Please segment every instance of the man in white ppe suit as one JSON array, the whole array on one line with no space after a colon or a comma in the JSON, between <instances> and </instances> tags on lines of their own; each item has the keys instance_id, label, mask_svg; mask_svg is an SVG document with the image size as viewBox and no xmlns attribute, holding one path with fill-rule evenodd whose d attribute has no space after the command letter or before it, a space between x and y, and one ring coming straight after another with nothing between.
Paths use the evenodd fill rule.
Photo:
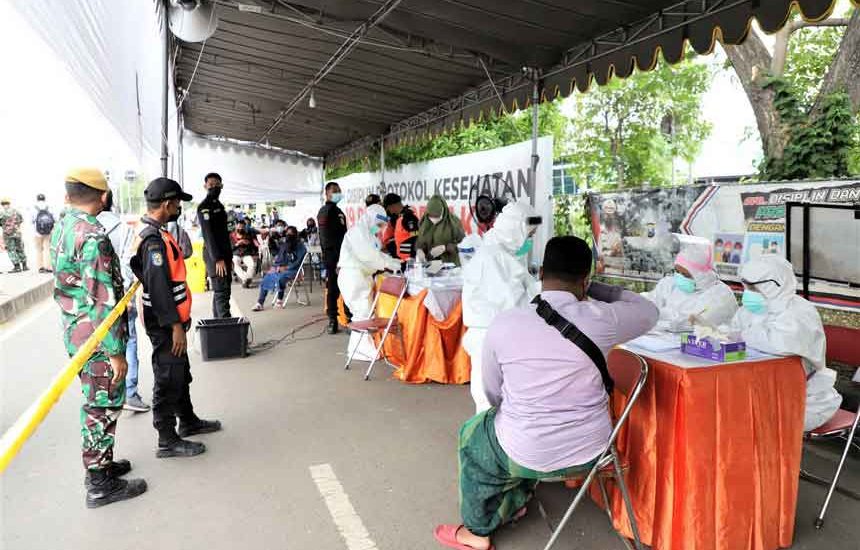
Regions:
<instances>
[{"instance_id":1,"label":"man in white ppe suit","mask_svg":"<svg viewBox=\"0 0 860 550\"><path fill-rule=\"evenodd\" d=\"M532 244L532 235L537 228L538 221L532 208L525 202L516 202L506 205L495 221L493 228L484 235L483 242L463 270L464 287L462 296L463 320L467 330L463 338L463 346L471 360L471 393L478 413L490 408L490 404L484 393L481 365L483 343L489 326L499 312L527 305L540 291L538 280L529 273L526 266L527 256Z\"/></svg>"},{"instance_id":2,"label":"man in white ppe suit","mask_svg":"<svg viewBox=\"0 0 860 550\"><path fill-rule=\"evenodd\" d=\"M353 322L371 318L372 293L373 285L372 277L374 273L386 270L399 272L401 265L400 261L385 254L380 248L380 242L377 236L385 227L389 220L384 208L378 204L369 206L365 213L347 233L341 246L339 263L338 286L345 303L351 312ZM356 359L370 361L373 355L373 346L369 339L363 339L364 344L355 355ZM349 353L358 345L359 337L355 333L350 337Z\"/></svg>"},{"instance_id":3,"label":"man in white ppe suit","mask_svg":"<svg viewBox=\"0 0 860 550\"><path fill-rule=\"evenodd\" d=\"M768 255L745 264L740 273L745 289L742 299L743 307L737 313L732 322L732 329L740 332L748 346L769 353L782 356L797 355L801 357L807 376L806 409L804 424L804 431L815 429L831 419L841 405L842 397L834 388L836 373L827 367L825 361L826 339L819 314L813 305L806 300L796 295L796 280L792 265L780 256Z\"/></svg>"},{"instance_id":4,"label":"man in white ppe suit","mask_svg":"<svg viewBox=\"0 0 860 550\"><path fill-rule=\"evenodd\" d=\"M642 295L658 306L660 317L656 328L663 331L674 332L692 331L691 318L697 318L699 322L715 327L729 323L738 309L737 301L733 292L728 286L719 280L713 268L713 255L711 243L703 238L680 235L680 250L675 261L675 273L662 279L653 290Z\"/></svg>"}]
</instances>

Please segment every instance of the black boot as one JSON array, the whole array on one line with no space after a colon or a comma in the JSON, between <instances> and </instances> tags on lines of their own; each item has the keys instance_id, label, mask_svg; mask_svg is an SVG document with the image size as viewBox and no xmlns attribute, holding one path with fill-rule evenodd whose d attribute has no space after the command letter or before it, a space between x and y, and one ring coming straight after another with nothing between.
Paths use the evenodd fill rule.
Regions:
<instances>
[{"instance_id":1,"label":"black boot","mask_svg":"<svg viewBox=\"0 0 860 550\"><path fill-rule=\"evenodd\" d=\"M337 334L339 331L339 325L337 320L330 320L328 327L327 332L332 335Z\"/></svg>"},{"instance_id":2,"label":"black boot","mask_svg":"<svg viewBox=\"0 0 860 550\"><path fill-rule=\"evenodd\" d=\"M87 508L95 508L136 497L147 491L147 485L144 479L127 480L111 476L107 470L92 470L89 472L90 485L87 490L86 503Z\"/></svg>"},{"instance_id":3,"label":"black boot","mask_svg":"<svg viewBox=\"0 0 860 550\"><path fill-rule=\"evenodd\" d=\"M108 476L116 478L122 477L130 472L132 468L130 461L124 459L113 461L105 470ZM89 489L92 487L91 470L87 470L85 477L85 486Z\"/></svg>"},{"instance_id":4,"label":"black boot","mask_svg":"<svg viewBox=\"0 0 860 550\"><path fill-rule=\"evenodd\" d=\"M17 273L22 272L22 270L19 264L14 264L14 266L12 270L8 273Z\"/></svg>"},{"instance_id":5,"label":"black boot","mask_svg":"<svg viewBox=\"0 0 860 550\"><path fill-rule=\"evenodd\" d=\"M21 263L22 267L22 271L27 271L29 270L27 266L26 261L25 261Z\"/></svg>"},{"instance_id":6,"label":"black boot","mask_svg":"<svg viewBox=\"0 0 860 550\"><path fill-rule=\"evenodd\" d=\"M178 436L174 439L166 440L159 439L158 449L156 453L156 458L185 457L191 457L196 456L205 452L206 448L203 443L180 439Z\"/></svg>"},{"instance_id":7,"label":"black boot","mask_svg":"<svg viewBox=\"0 0 860 550\"><path fill-rule=\"evenodd\" d=\"M178 432L178 434L181 438L220 431L222 427L220 421L216 420L211 421L207 420L198 419L196 421L187 423L180 421Z\"/></svg>"}]
</instances>

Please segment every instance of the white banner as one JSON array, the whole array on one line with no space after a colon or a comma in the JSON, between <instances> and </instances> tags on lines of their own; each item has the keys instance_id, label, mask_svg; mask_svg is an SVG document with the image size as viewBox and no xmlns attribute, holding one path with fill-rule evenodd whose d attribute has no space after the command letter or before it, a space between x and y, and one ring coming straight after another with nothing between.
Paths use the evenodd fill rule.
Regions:
<instances>
[{"instance_id":1,"label":"white banner","mask_svg":"<svg viewBox=\"0 0 860 550\"><path fill-rule=\"evenodd\" d=\"M386 171L384 188L379 172L356 173L336 180L342 188L344 199L339 205L346 215L350 227L365 212L365 197L373 193L383 196L387 193L396 193L401 196L405 205L410 205L420 219L430 198L437 193L443 197L451 210L461 221L467 234L478 231L470 212L470 192L476 187L482 190L511 189L520 200L529 200L533 194L529 184L529 175L531 163L531 140L513 145L487 151L442 158L426 162L403 165L396 169ZM544 245L553 233L552 208L552 181L553 137L543 137L538 140L538 160L535 195L536 212L544 218L535 240L535 258L542 258Z\"/></svg>"}]
</instances>

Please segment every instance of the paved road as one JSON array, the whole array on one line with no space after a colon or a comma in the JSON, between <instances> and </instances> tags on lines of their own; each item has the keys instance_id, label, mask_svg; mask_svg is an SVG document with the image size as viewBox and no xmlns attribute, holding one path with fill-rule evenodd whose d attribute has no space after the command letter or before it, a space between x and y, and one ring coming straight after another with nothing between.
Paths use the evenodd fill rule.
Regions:
<instances>
[{"instance_id":1,"label":"paved road","mask_svg":"<svg viewBox=\"0 0 860 550\"><path fill-rule=\"evenodd\" d=\"M237 548L280 549L435 549L431 533L436 522L457 520L456 429L473 409L467 388L435 385L407 386L385 378L382 367L377 378L364 383L361 372L341 370L346 338L321 335L323 325L317 323L270 351L241 360L204 363L194 354L192 396L200 416L221 418L226 430L202 437L210 451L194 459L156 460L154 454L156 441L149 414L124 416L119 423L117 455L133 460L135 473L148 479L150 491L139 499L94 510L85 510L79 451L77 386L72 387L0 480L0 548L7 550L82 550L96 547L123 549L147 548L233 550ZM3 430L37 396L64 362L55 308L48 302L4 330L0 336L0 392ZM812 534L809 519L822 493L803 484L797 548L858 548L857 504L838 496L825 534ZM623 548L603 516L590 502L567 530L562 547L607 550ZM254 329L257 342L280 337L296 326L317 316L319 308L291 308L254 314ZM495 541L501 550L540 548L549 533L535 509L517 526L504 529ZM538 492L556 519L571 494L558 485L546 485ZM147 345L142 346L141 388L147 398L152 394ZM248 311L255 291L236 289L237 301ZM208 297L197 299L195 315L206 314ZM353 542L348 547L329 508Z\"/></svg>"}]
</instances>

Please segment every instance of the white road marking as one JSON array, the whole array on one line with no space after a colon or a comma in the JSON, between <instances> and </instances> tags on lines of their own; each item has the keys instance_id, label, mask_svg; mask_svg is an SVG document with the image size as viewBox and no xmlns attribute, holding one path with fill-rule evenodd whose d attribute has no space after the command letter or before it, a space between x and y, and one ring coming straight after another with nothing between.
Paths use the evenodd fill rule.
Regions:
<instances>
[{"instance_id":1,"label":"white road marking","mask_svg":"<svg viewBox=\"0 0 860 550\"><path fill-rule=\"evenodd\" d=\"M376 550L377 546L371 538L362 521L356 512L332 468L328 463L309 467L313 479L317 486L342 537L346 543L348 550Z\"/></svg>"}]
</instances>

